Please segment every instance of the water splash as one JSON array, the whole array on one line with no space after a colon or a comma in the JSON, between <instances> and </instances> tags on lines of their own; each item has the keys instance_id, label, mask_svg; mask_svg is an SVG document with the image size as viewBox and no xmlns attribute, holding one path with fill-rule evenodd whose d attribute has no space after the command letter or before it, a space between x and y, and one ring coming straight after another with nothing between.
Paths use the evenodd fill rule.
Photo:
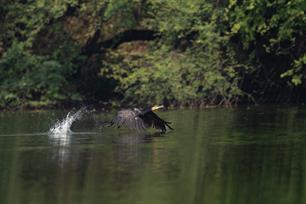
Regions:
<instances>
[{"instance_id":1,"label":"water splash","mask_svg":"<svg viewBox=\"0 0 306 204\"><path fill-rule=\"evenodd\" d=\"M64 139L68 137L68 136L72 134L71 127L72 123L79 119L83 116L83 114L87 112L86 108L81 108L81 109L74 113L70 112L67 115L62 121L57 121L55 125L49 130L49 136L50 134L53 138L62 139L60 138Z\"/></svg>"}]
</instances>

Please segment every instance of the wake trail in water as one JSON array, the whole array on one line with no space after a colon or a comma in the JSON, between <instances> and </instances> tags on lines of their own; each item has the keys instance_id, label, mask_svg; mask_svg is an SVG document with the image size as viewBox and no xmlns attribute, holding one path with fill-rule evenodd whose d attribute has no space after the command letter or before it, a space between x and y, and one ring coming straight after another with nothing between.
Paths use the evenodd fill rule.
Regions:
<instances>
[{"instance_id":1,"label":"wake trail in water","mask_svg":"<svg viewBox=\"0 0 306 204\"><path fill-rule=\"evenodd\" d=\"M55 138L64 138L73 133L71 130L71 126L73 123L74 122L78 120L86 113L87 113L87 109L85 108L81 108L81 109L74 113L70 112L67 115L63 120L59 121L57 121L55 125L49 130L49 135L53 136Z\"/></svg>"},{"instance_id":2,"label":"wake trail in water","mask_svg":"<svg viewBox=\"0 0 306 204\"><path fill-rule=\"evenodd\" d=\"M40 133L22 133L6 134L0 134L0 137L14 137L25 136L29 137L27 136L44 136L48 134L46 132L42 132Z\"/></svg>"},{"instance_id":3,"label":"wake trail in water","mask_svg":"<svg viewBox=\"0 0 306 204\"><path fill-rule=\"evenodd\" d=\"M48 132L28 133L22 133L4 134L0 134L0 137L6 137L33 136L42 136L47 135L53 138L63 140L61 139L66 140L71 135L94 135L99 133L93 132L73 132L71 129L72 124L76 121L81 119L84 115L85 114L90 112L92 111L88 111L85 107L75 112L68 112L68 113L64 119L60 120L59 120L50 128Z\"/></svg>"}]
</instances>

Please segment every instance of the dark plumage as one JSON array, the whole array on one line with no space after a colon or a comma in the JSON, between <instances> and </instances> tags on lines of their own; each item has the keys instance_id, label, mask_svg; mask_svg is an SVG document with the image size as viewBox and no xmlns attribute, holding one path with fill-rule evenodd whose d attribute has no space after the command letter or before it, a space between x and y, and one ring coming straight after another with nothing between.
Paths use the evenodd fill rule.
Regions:
<instances>
[{"instance_id":1,"label":"dark plumage","mask_svg":"<svg viewBox=\"0 0 306 204\"><path fill-rule=\"evenodd\" d=\"M108 122L108 126L115 126L119 128L122 127L133 129L141 130L152 127L161 130L162 132L166 132L168 126L169 129L173 130L173 129L170 125L171 123L164 120L154 113L153 111L164 107L162 106L153 106L152 108L144 109L146 110L141 110L137 108L123 110L119 111L114 119Z\"/></svg>"}]
</instances>

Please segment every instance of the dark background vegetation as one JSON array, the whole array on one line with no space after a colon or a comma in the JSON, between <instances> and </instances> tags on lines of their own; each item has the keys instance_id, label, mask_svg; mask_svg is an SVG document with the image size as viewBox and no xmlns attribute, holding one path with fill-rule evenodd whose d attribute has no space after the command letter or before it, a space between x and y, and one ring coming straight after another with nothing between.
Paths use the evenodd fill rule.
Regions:
<instances>
[{"instance_id":1,"label":"dark background vegetation","mask_svg":"<svg viewBox=\"0 0 306 204\"><path fill-rule=\"evenodd\" d=\"M0 0L0 108L34 108L77 105L86 103L103 106L119 106L161 104L177 106L234 105L241 103L288 103L305 102L305 71L306 57L305 50L306 18L305 14L306 0L174 0L95 0L91 1L75 0L52 1L40 0Z\"/></svg>"}]
</instances>

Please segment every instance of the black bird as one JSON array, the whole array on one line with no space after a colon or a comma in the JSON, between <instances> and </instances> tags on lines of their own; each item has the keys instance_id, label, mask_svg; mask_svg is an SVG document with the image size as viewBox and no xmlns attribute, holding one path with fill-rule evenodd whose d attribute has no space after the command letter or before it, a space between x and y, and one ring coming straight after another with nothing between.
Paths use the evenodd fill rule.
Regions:
<instances>
[{"instance_id":1,"label":"black bird","mask_svg":"<svg viewBox=\"0 0 306 204\"><path fill-rule=\"evenodd\" d=\"M130 129L134 129L141 130L152 127L161 130L164 134L168 128L172 130L174 129L170 126L171 122L168 122L162 119L152 111L157 110L162 108L165 106L153 106L153 107L142 110L137 108L129 109L122 110L118 112L115 118L108 122L106 122L108 126L115 126L119 128L121 127L125 127Z\"/></svg>"}]
</instances>

